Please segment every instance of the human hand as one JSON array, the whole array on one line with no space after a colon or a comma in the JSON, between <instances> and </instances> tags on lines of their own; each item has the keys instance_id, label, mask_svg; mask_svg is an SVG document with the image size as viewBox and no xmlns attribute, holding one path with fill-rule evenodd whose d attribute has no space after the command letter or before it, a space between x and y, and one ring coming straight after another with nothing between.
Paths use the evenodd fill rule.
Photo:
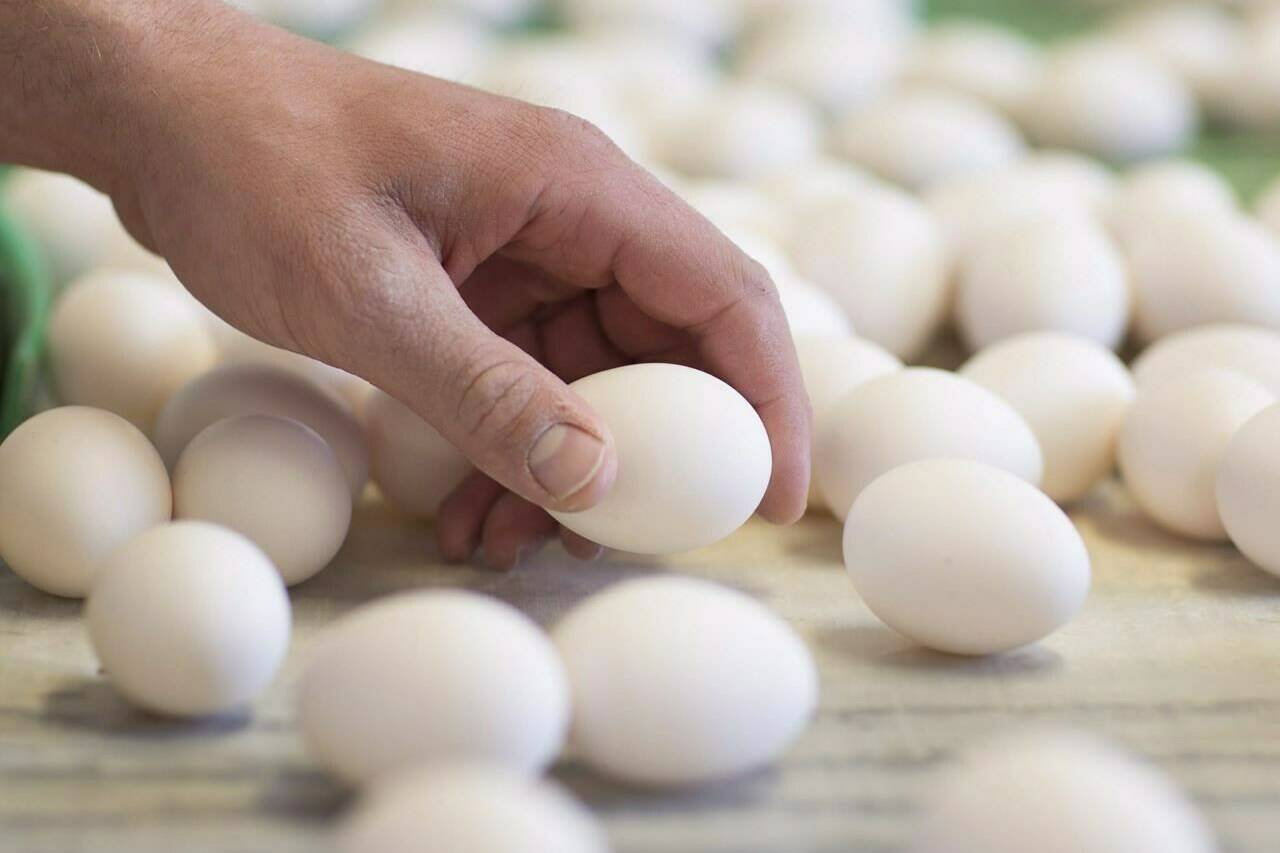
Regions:
<instances>
[{"instance_id":1,"label":"human hand","mask_svg":"<svg viewBox=\"0 0 1280 853\"><path fill-rule=\"evenodd\" d=\"M369 62L267 26L219 4L195 0L155 8L154 33L135 35L144 58L132 64L118 156L104 180L130 232L164 257L195 296L233 325L266 341L356 373L409 405L471 459L479 470L443 504L436 527L444 556L464 560L479 546L489 564L509 568L558 529L543 507L572 511L589 507L609 491L617 469L608 427L564 383L627 362L661 360L697 366L726 380L757 408L772 441L773 476L759 512L772 522L791 522L803 512L808 478L809 413L792 344L773 286L762 268L586 122L566 114ZM598 546L562 531L569 552L591 558Z\"/></svg>"}]
</instances>

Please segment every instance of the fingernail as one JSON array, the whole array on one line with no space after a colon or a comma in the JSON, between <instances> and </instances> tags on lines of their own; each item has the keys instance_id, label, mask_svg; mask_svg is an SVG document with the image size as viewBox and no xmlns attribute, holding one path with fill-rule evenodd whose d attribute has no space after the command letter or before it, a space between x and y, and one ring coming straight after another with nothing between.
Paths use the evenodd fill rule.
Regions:
<instances>
[{"instance_id":1,"label":"fingernail","mask_svg":"<svg viewBox=\"0 0 1280 853\"><path fill-rule=\"evenodd\" d=\"M556 424L545 431L529 453L528 463L533 476L542 487L557 500L562 500L575 494L592 481L602 466L605 456L605 446L599 439L576 427L566 424Z\"/></svg>"}]
</instances>

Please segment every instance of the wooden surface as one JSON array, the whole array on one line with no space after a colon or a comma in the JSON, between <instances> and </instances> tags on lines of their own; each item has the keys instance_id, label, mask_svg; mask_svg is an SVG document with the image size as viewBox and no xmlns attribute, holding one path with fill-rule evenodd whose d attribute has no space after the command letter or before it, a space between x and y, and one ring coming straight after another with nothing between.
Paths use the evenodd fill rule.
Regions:
<instances>
[{"instance_id":1,"label":"wooden surface","mask_svg":"<svg viewBox=\"0 0 1280 853\"><path fill-rule=\"evenodd\" d=\"M429 531L399 520L376 505L361 509L351 539L334 567L294 591L296 638L284 674L250 714L199 724L169 722L136 714L118 700L97 670L79 620L80 605L40 595L0 568L0 850L145 852L323 851L328 830L346 795L315 768L302 749L294 724L293 687L315 632L344 610L381 595L422 586L462 585L512 601L546 624L585 595L631 575L682 570L743 588L764 600L803 632L819 662L824 695L813 726L778 766L735 783L690 795L639 793L608 785L569 761L555 772L603 815L617 850L626 853L791 853L901 850L933 772L956 747L985 734L1022 724L1069 723L1106 735L1150 758L1178 779L1204 807L1228 851L1280 851L1280 582L1251 567L1230 548L1193 546L1162 534L1136 515L1118 487L1108 485L1075 514L1093 553L1096 584L1079 619L1038 646L991 659L961 660L916 649L878 624L857 600L841 566L836 522L820 516L783 531L755 522L715 548L663 563L633 557L577 566L555 551L510 576L436 564Z\"/></svg>"}]
</instances>

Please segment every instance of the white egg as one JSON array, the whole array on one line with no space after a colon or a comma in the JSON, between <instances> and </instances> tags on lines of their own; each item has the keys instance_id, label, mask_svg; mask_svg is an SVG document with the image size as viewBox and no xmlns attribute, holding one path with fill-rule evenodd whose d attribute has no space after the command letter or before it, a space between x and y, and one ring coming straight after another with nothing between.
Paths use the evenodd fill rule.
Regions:
<instances>
[{"instance_id":1,"label":"white egg","mask_svg":"<svg viewBox=\"0 0 1280 853\"><path fill-rule=\"evenodd\" d=\"M268 686L286 655L292 621L289 600L275 568L259 548L239 534L213 524L181 520L145 531L107 557L90 593L85 614L92 646L114 687L132 703L157 713L180 716L199 716L234 710L250 702Z\"/></svg>"},{"instance_id":2,"label":"white egg","mask_svg":"<svg viewBox=\"0 0 1280 853\"><path fill-rule=\"evenodd\" d=\"M913 33L920 10L918 0L739 0L744 8L744 25L750 33L799 24L853 27L883 39L901 40Z\"/></svg>"},{"instance_id":3,"label":"white egg","mask_svg":"<svg viewBox=\"0 0 1280 853\"><path fill-rule=\"evenodd\" d=\"M731 238L744 231L756 234L775 241L785 236L785 226L782 214L764 193L750 184L730 181L705 180L688 182L679 194L689 204Z\"/></svg>"},{"instance_id":4,"label":"white egg","mask_svg":"<svg viewBox=\"0 0 1280 853\"><path fill-rule=\"evenodd\" d=\"M854 388L827 412L814 447L814 466L820 492L836 517L844 520L858 495L877 477L896 467L913 461L935 458L960 458L989 463L1038 486L1043 472L1043 457L1034 433L1023 418L1005 401L976 383L944 371L927 368L911 368L870 380Z\"/></svg>"},{"instance_id":5,"label":"white egg","mask_svg":"<svg viewBox=\"0 0 1280 853\"><path fill-rule=\"evenodd\" d=\"M1085 151L1111 160L1128 161L1168 153L1185 147L1197 131L1198 117L1194 101L1185 84L1138 51L1119 42L1100 40L1075 43L1055 50L1019 112L1030 136L1041 145L1057 146Z\"/></svg>"},{"instance_id":6,"label":"white egg","mask_svg":"<svg viewBox=\"0 0 1280 853\"><path fill-rule=\"evenodd\" d=\"M1163 219L1184 214L1229 216L1239 209L1234 190L1220 173L1202 164L1186 159L1167 159L1139 166L1126 172L1111 199L1105 212L1106 221L1119 238L1126 241L1137 239Z\"/></svg>"},{"instance_id":7,"label":"white egg","mask_svg":"<svg viewBox=\"0 0 1280 853\"><path fill-rule=\"evenodd\" d=\"M541 5L540 0L430 0L429 4L420 0L382 0L385 14L390 18L399 14L420 12L425 7L438 12L463 14L476 19L478 23L503 26L524 24L537 13Z\"/></svg>"},{"instance_id":8,"label":"white egg","mask_svg":"<svg viewBox=\"0 0 1280 853\"><path fill-rule=\"evenodd\" d=\"M606 853L610 849L606 837L590 813L553 782L532 779L499 767L480 765L464 765L415 771L375 786L344 819L339 829L337 848L342 853Z\"/></svg>"},{"instance_id":9,"label":"white egg","mask_svg":"<svg viewBox=\"0 0 1280 853\"><path fill-rule=\"evenodd\" d=\"M749 228L740 226L725 233L744 253L763 266L777 287L781 289L783 282L798 282L798 276L785 252L775 240ZM808 286L813 289L807 282L800 281L798 286ZM837 313L843 318L843 313L837 307Z\"/></svg>"},{"instance_id":10,"label":"white egg","mask_svg":"<svg viewBox=\"0 0 1280 853\"><path fill-rule=\"evenodd\" d=\"M1138 384L1143 386L1183 377L1195 370L1205 368L1220 368L1234 371L1258 382L1280 397L1280 332L1246 325L1221 324L1196 327L1173 333L1155 342L1134 361L1132 367L1134 378Z\"/></svg>"},{"instance_id":11,"label":"white egg","mask_svg":"<svg viewBox=\"0 0 1280 853\"><path fill-rule=\"evenodd\" d=\"M728 84L709 96L706 102L669 128L660 144L661 158L665 163L688 175L730 178L753 178L790 169L812 158L819 152L821 134L817 114L805 101L783 89L754 83L737 82Z\"/></svg>"},{"instance_id":12,"label":"white egg","mask_svg":"<svg viewBox=\"0 0 1280 853\"><path fill-rule=\"evenodd\" d=\"M547 636L519 611L495 599L464 591L404 593L366 605L343 617L318 639L300 683L300 724L309 750L324 767L350 783L365 783L424 765L469 762L496 763L528 775L542 770L558 756L568 727L569 699L563 666Z\"/></svg>"},{"instance_id":13,"label":"white egg","mask_svg":"<svg viewBox=\"0 0 1280 853\"><path fill-rule=\"evenodd\" d=\"M808 207L859 192L881 185L879 180L864 170L845 161L830 157L817 157L784 172L763 177L757 185L778 209L778 216L788 220Z\"/></svg>"},{"instance_id":14,"label":"white egg","mask_svg":"<svg viewBox=\"0 0 1280 853\"><path fill-rule=\"evenodd\" d=\"M774 277L774 282L779 296L779 300L793 338L805 335L849 336L854 333L853 325L843 307L827 292L796 276L792 275L784 278Z\"/></svg>"},{"instance_id":15,"label":"white egg","mask_svg":"<svg viewBox=\"0 0 1280 853\"><path fill-rule=\"evenodd\" d=\"M32 169L19 169L7 178L0 193L0 203L39 247L54 286L58 286L85 272L99 262L111 241L121 229L110 198L85 183L66 175Z\"/></svg>"},{"instance_id":16,"label":"white egg","mask_svg":"<svg viewBox=\"0 0 1280 853\"><path fill-rule=\"evenodd\" d=\"M762 422L752 406L729 385L706 373L675 364L648 363L624 366L585 377L569 385L608 425L616 448L618 469L614 487L599 503L586 511L551 513L561 524L591 541L619 550L649 554L664 554L690 550L715 543L737 530L755 511L767 488L772 469L771 446Z\"/></svg>"},{"instance_id":17,"label":"white egg","mask_svg":"<svg viewBox=\"0 0 1280 853\"><path fill-rule=\"evenodd\" d=\"M1008 168L1012 173L1025 176L1029 183L1048 195L1074 201L1081 207L1094 212L1102 211L1116 189L1117 180L1113 172L1101 162L1083 153L1041 148Z\"/></svg>"},{"instance_id":18,"label":"white egg","mask_svg":"<svg viewBox=\"0 0 1280 853\"><path fill-rule=\"evenodd\" d=\"M103 408L124 417L145 432L150 432L166 400L186 383L210 370L217 361L217 350L201 314L187 295L171 288L162 280L143 274L100 270L72 281L55 303L48 329L48 350L53 382L58 397L65 403Z\"/></svg>"},{"instance_id":19,"label":"white egg","mask_svg":"<svg viewBox=\"0 0 1280 853\"><path fill-rule=\"evenodd\" d=\"M1037 331L1058 331L1084 337L1113 349L1122 343L1128 328L1132 298L1123 258L1100 226L1084 216L1060 216L1028 220L984 236L960 259L957 276L956 319L961 335L970 348L977 350L1018 334Z\"/></svg>"},{"instance_id":20,"label":"white egg","mask_svg":"<svg viewBox=\"0 0 1280 853\"><path fill-rule=\"evenodd\" d=\"M859 334L903 358L914 357L927 347L943 322L950 303L950 254L941 230L928 211L913 197L893 189L874 189L812 206L795 220L789 251L799 272L827 292L844 308Z\"/></svg>"},{"instance_id":21,"label":"white egg","mask_svg":"<svg viewBox=\"0 0 1280 853\"><path fill-rule=\"evenodd\" d=\"M1140 387L1130 408L1118 443L1118 458L1122 476L1136 503L1153 521L1177 533L1199 540L1222 541L1227 537L1215 500L1215 480L1220 462L1231 438L1251 417L1274 402L1277 397L1260 384L1237 373L1219 369L1204 369Z\"/></svg>"},{"instance_id":22,"label":"white egg","mask_svg":"<svg viewBox=\"0 0 1280 853\"><path fill-rule=\"evenodd\" d=\"M1254 212L1259 221L1280 240L1280 179L1274 179L1260 195L1255 205Z\"/></svg>"},{"instance_id":23,"label":"white egg","mask_svg":"<svg viewBox=\"0 0 1280 853\"><path fill-rule=\"evenodd\" d=\"M1133 47L1183 80L1200 96L1210 96L1230 73L1242 45L1242 28L1238 18L1226 10L1204 3L1179 2L1140 8L1122 16L1111 24L1109 31L1113 37Z\"/></svg>"},{"instance_id":24,"label":"white egg","mask_svg":"<svg viewBox=\"0 0 1280 853\"><path fill-rule=\"evenodd\" d=\"M96 266L106 269L138 272L173 280L174 275L167 261L162 257L143 247L121 225L109 240Z\"/></svg>"},{"instance_id":25,"label":"white egg","mask_svg":"<svg viewBox=\"0 0 1280 853\"><path fill-rule=\"evenodd\" d=\"M923 32L910 51L902 76L905 81L963 93L1002 111L1012 111L1026 98L1039 72L1042 60L1040 51L1032 42L1009 28L970 21L941 24Z\"/></svg>"},{"instance_id":26,"label":"white egg","mask_svg":"<svg viewBox=\"0 0 1280 853\"><path fill-rule=\"evenodd\" d=\"M294 374L332 393L342 400L354 415L359 415L365 400L374 388L370 383L348 372L307 356L262 342L234 328L210 312L205 311L205 320L212 330L220 352L220 366L243 365L267 365Z\"/></svg>"},{"instance_id":27,"label":"white egg","mask_svg":"<svg viewBox=\"0 0 1280 853\"><path fill-rule=\"evenodd\" d=\"M381 391L375 391L366 404L363 419L369 452L372 479L386 500L401 511L420 518L434 518L442 502L474 470L470 462L432 427L406 406Z\"/></svg>"},{"instance_id":28,"label":"white egg","mask_svg":"<svg viewBox=\"0 0 1280 853\"><path fill-rule=\"evenodd\" d=\"M1226 125L1269 132L1280 129L1280 14L1263 14L1248 25L1241 43L1232 56L1232 64L1227 74L1206 94L1206 105L1213 115Z\"/></svg>"},{"instance_id":29,"label":"white egg","mask_svg":"<svg viewBox=\"0 0 1280 853\"><path fill-rule=\"evenodd\" d=\"M1236 433L1227 446L1217 473L1215 491L1218 511L1230 540L1255 564L1274 575L1280 576L1280 531L1275 522L1280 515L1280 406L1272 405L1248 420Z\"/></svg>"},{"instance_id":30,"label":"white egg","mask_svg":"<svg viewBox=\"0 0 1280 853\"><path fill-rule=\"evenodd\" d=\"M843 548L846 568L861 599L884 624L923 646L953 654L982 655L1011 650L1039 640L1066 624L1083 605L1090 585L1090 561L1086 547L1069 518L1052 500L1022 479L994 466L963 459L930 459L899 466L871 482L856 499L844 525Z\"/></svg>"},{"instance_id":31,"label":"white egg","mask_svg":"<svg viewBox=\"0 0 1280 853\"><path fill-rule=\"evenodd\" d=\"M623 582L579 604L552 630L553 639L565 662L574 704L571 742L576 755L593 768L621 781L652 786L688 786L731 778L771 763L801 732L814 712L818 690L817 671L806 645L787 624L749 596L708 582L686 577L656 577Z\"/></svg>"},{"instance_id":32,"label":"white egg","mask_svg":"<svg viewBox=\"0 0 1280 853\"><path fill-rule=\"evenodd\" d=\"M222 419L244 414L263 414L296 420L317 432L335 452L344 472L353 498L360 496L368 479L368 455L361 427L342 402L324 389L300 377L270 366L249 364L222 367L196 379L171 396L157 420L154 438L161 455L171 470L189 442L205 428Z\"/></svg>"},{"instance_id":33,"label":"white egg","mask_svg":"<svg viewBox=\"0 0 1280 853\"><path fill-rule=\"evenodd\" d=\"M457 81L473 80L496 49L495 41L485 29L459 16L428 11L420 11L416 14L382 21L361 32L348 42L348 49L365 58L411 71Z\"/></svg>"},{"instance_id":34,"label":"white egg","mask_svg":"<svg viewBox=\"0 0 1280 853\"><path fill-rule=\"evenodd\" d=\"M1074 502L1115 468L1117 438L1136 389L1128 370L1112 351L1089 340L1053 332L1039 332L1013 337L979 352L960 370L960 375L992 391L1011 405L1026 421L1037 438L1045 460L1041 488L1051 498L1061 503Z\"/></svg>"},{"instance_id":35,"label":"white egg","mask_svg":"<svg viewBox=\"0 0 1280 853\"><path fill-rule=\"evenodd\" d=\"M88 591L102 559L137 534L170 520L172 499L168 474L158 454L141 432L119 416L99 409L75 406L50 409L26 420L0 444L0 559L24 580L49 593L82 598Z\"/></svg>"},{"instance_id":36,"label":"white egg","mask_svg":"<svg viewBox=\"0 0 1280 853\"><path fill-rule=\"evenodd\" d=\"M1089 736L1069 731L1022 731L980 744L944 774L916 831L909 853L1139 853L1215 853L1219 848L1193 804L1161 772Z\"/></svg>"},{"instance_id":37,"label":"white egg","mask_svg":"<svg viewBox=\"0 0 1280 853\"><path fill-rule=\"evenodd\" d=\"M891 93L863 108L852 111L839 121L834 133L834 150L886 179L919 191L946 179L1003 166L1021 157L1026 149L1018 131L1008 120L969 96L938 91L909 89Z\"/></svg>"},{"instance_id":38,"label":"white egg","mask_svg":"<svg viewBox=\"0 0 1280 853\"><path fill-rule=\"evenodd\" d=\"M689 40L714 46L726 42L738 27L738 5L732 0L701 0L691 3L681 0L552 0L552 5L560 17L571 29L588 30L601 28L622 29L659 33L674 41Z\"/></svg>"},{"instance_id":39,"label":"white egg","mask_svg":"<svg viewBox=\"0 0 1280 853\"><path fill-rule=\"evenodd\" d=\"M266 553L288 586L305 581L329 564L345 540L351 522L352 501L344 473L332 448L314 431L296 420L254 413L222 419L200 432L184 449L173 471L174 517L214 522L246 536Z\"/></svg>"},{"instance_id":40,"label":"white egg","mask_svg":"<svg viewBox=\"0 0 1280 853\"><path fill-rule=\"evenodd\" d=\"M888 38L859 26L800 21L788 25L762 30L750 36L739 46L734 68L742 78L785 87L828 111L842 111L862 105L879 94L897 73L902 63L904 49L901 40Z\"/></svg>"},{"instance_id":41,"label":"white egg","mask_svg":"<svg viewBox=\"0 0 1280 853\"><path fill-rule=\"evenodd\" d=\"M1184 329L1218 323L1240 323L1280 329L1280 242L1258 223L1242 216L1203 213L1196 215L1171 216L1152 223L1146 231L1127 245L1127 256L1135 299L1134 318L1137 335L1147 342Z\"/></svg>"}]
</instances>

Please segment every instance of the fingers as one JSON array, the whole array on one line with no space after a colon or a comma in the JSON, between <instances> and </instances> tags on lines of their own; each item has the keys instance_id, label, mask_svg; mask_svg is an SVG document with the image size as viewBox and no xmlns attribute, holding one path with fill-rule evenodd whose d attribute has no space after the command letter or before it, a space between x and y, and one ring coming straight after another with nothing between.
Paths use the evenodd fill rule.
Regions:
<instances>
[{"instance_id":1,"label":"fingers","mask_svg":"<svg viewBox=\"0 0 1280 853\"><path fill-rule=\"evenodd\" d=\"M505 571L514 569L543 546L557 531L558 525L546 511L508 492L491 509L484 523L482 535L482 554L486 563L494 568Z\"/></svg>"}]
</instances>

